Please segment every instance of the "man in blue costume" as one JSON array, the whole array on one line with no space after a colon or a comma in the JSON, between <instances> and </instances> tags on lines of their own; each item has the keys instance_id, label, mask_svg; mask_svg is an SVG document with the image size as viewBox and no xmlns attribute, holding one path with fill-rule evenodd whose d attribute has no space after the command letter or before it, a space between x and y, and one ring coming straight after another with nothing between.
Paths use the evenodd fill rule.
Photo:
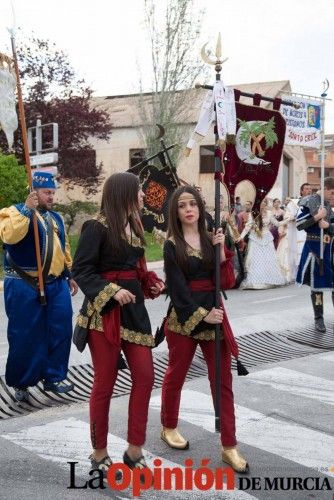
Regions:
<instances>
[{"instance_id":1,"label":"man in blue costume","mask_svg":"<svg viewBox=\"0 0 334 500\"><path fill-rule=\"evenodd\" d=\"M311 298L314 311L315 327L318 332L326 332L323 316L323 292L327 290L332 292L333 305L334 301L333 246L334 225L331 206L334 201L334 177L326 177L324 180L324 206L321 208L321 194L319 190L316 194L303 197L299 202L299 210L296 221L297 230L306 230L306 240L303 249L298 269L296 284L307 284L311 289ZM320 241L321 227L323 230L323 273L320 272Z\"/></svg>"},{"instance_id":2,"label":"man in blue costume","mask_svg":"<svg viewBox=\"0 0 334 500\"><path fill-rule=\"evenodd\" d=\"M78 288L70 273L72 262L69 245L62 217L56 212L51 210L54 198L56 187L53 175L45 172L35 172L33 176L33 190L23 203L0 210L0 237L4 244L4 266L5 272L4 289L5 307L8 318L8 337L9 349L6 367L6 384L15 388L15 396L18 401L29 401L28 387L35 385L43 379L44 390L59 393L67 393L73 389L73 384L69 384L64 381L67 375L72 333L72 308L70 291L74 296ZM39 300L36 258L32 214L36 212L40 244L40 251L45 287L46 305L42 305Z\"/></svg>"}]
</instances>

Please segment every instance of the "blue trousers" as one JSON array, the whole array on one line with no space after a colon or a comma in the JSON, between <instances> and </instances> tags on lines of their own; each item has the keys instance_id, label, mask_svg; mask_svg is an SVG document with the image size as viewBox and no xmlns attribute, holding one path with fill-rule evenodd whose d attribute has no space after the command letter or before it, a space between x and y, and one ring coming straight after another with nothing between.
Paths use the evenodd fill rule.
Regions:
<instances>
[{"instance_id":1,"label":"blue trousers","mask_svg":"<svg viewBox=\"0 0 334 500\"><path fill-rule=\"evenodd\" d=\"M54 382L60 381L66 378L71 344L72 330L72 307L69 287L65 279L59 278L45 285L46 305L41 305L36 291L22 279L12 278L5 278L4 289L5 308L8 319L8 327L7 332L9 347L6 369L6 382L8 386L23 388L36 385L39 381Z\"/></svg>"}]
</instances>

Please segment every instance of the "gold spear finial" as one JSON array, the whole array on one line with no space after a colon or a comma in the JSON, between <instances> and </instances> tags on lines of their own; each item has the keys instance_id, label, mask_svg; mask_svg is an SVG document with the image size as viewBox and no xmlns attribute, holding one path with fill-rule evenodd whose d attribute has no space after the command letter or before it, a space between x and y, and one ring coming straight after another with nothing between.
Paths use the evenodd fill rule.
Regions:
<instances>
[{"instance_id":1,"label":"gold spear finial","mask_svg":"<svg viewBox=\"0 0 334 500\"><path fill-rule=\"evenodd\" d=\"M221 39L221 35L219 32L216 47L216 56L218 60L220 60L222 55L222 50Z\"/></svg>"},{"instance_id":2,"label":"gold spear finial","mask_svg":"<svg viewBox=\"0 0 334 500\"><path fill-rule=\"evenodd\" d=\"M221 59L222 55L221 38L221 34L219 33L216 46L215 58L211 58L210 52L207 52L206 47L208 43L208 42L203 45L201 51L201 56L204 62L211 65L214 65L221 68L221 66L224 62L228 60L228 58L222 59L224 60Z\"/></svg>"}]
</instances>

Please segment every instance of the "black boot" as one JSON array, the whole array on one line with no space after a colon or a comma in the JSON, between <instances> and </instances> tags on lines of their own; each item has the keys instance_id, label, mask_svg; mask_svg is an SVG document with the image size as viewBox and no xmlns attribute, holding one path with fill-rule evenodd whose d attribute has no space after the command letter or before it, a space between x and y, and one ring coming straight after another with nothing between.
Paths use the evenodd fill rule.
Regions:
<instances>
[{"instance_id":1,"label":"black boot","mask_svg":"<svg viewBox=\"0 0 334 500\"><path fill-rule=\"evenodd\" d=\"M323 292L311 292L311 297L314 313L315 324L315 328L317 331L322 333L326 332L326 327L324 323L323 316Z\"/></svg>"}]
</instances>

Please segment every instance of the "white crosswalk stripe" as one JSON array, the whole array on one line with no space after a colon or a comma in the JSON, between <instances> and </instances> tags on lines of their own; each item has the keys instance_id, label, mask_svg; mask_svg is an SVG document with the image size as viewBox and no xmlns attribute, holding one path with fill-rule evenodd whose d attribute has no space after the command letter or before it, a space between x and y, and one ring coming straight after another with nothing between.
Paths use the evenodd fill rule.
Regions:
<instances>
[{"instance_id":1,"label":"white crosswalk stripe","mask_svg":"<svg viewBox=\"0 0 334 500\"><path fill-rule=\"evenodd\" d=\"M237 437L239 441L293 461L305 466L320 470L333 468L334 437L330 435L296 424L273 418L248 408L236 404L237 432ZM210 432L214 432L214 415L211 396L202 393L197 391L183 390L179 418L197 426L201 427ZM159 395L151 398L150 407L160 411L161 399ZM334 472L327 471L327 475L334 477Z\"/></svg>"},{"instance_id":2,"label":"white crosswalk stripe","mask_svg":"<svg viewBox=\"0 0 334 500\"><path fill-rule=\"evenodd\" d=\"M89 479L88 474L90 467L90 462L88 457L91 451L88 438L89 436L89 424L80 420L73 418L53 421L43 425L33 426L19 431L0 436L36 454L42 458L56 463L64 468L69 472L69 466L67 462L71 461L78 462L76 466L76 475L82 478ZM127 442L119 437L109 433L108 437L108 441L111 445L109 455L114 463L120 462L124 452L127 447ZM255 500L257 498L245 492L236 490L230 491L218 491L209 489L212 499L214 494L219 495L219 499L238 500ZM159 457L162 461L162 467L167 468L181 467L176 463L155 455L148 450L144 450L144 454L149 468L153 469L154 465L153 460ZM185 492L183 491L178 493L173 490L173 499L190 497L199 499L203 497L203 493L195 489L193 491ZM147 494L151 500L155 499L154 490L149 490ZM125 494L130 494L128 498L132 498L132 494L129 490L125 490Z\"/></svg>"},{"instance_id":3,"label":"white crosswalk stripe","mask_svg":"<svg viewBox=\"0 0 334 500\"><path fill-rule=\"evenodd\" d=\"M320 358L326 361L334 362L334 351L327 353L320 356Z\"/></svg>"},{"instance_id":4,"label":"white crosswalk stripe","mask_svg":"<svg viewBox=\"0 0 334 500\"><path fill-rule=\"evenodd\" d=\"M241 405L236 405L237 427L237 439L242 443L274 455L273 463L277 464L278 457L295 463L302 467L314 469L314 476L320 472L334 478L334 439L333 435L310 428L306 424L294 422L296 409L291 407L291 414L283 417L268 415ZM76 472L78 478L89 479L88 472L91 465L87 456L91 453L89 439L89 424L75 418L68 418L30 427L0 436L47 460L54 462L69 472L69 461L77 461ZM285 394L327 405L329 415L334 403L334 381L283 367L275 367L253 372L247 378L247 388L251 393L251 388L265 388L266 400L280 401ZM180 419L208 432L214 433L214 416L211 395L195 390L189 390L186 385L182 393ZM244 491L226 491L220 492L212 489L204 493L212 498L231 500L249 500L257 498ZM110 452L111 459L115 462L119 462L127 445L126 441L115 435L109 434ZM160 458L165 468L184 468L184 460L192 455L181 455L179 464L154 455L149 449L144 451L149 468L154 469L153 459ZM173 491L173 498L194 500L203 496L203 492L195 489L191 492ZM151 397L150 409L160 412L161 394ZM163 492L156 492L152 489L141 494L142 498L159 499ZM334 352L320 354L317 362L325 361L330 363L334 361ZM128 489L122 492L121 498L132 498L132 491ZM268 467L269 475L277 475Z\"/></svg>"},{"instance_id":5,"label":"white crosswalk stripe","mask_svg":"<svg viewBox=\"0 0 334 500\"><path fill-rule=\"evenodd\" d=\"M299 396L310 398L326 404L334 405L334 381L332 381L281 367L275 367L270 369L255 372L248 375L247 380L251 380L261 385L265 385L277 390Z\"/></svg>"}]
</instances>

